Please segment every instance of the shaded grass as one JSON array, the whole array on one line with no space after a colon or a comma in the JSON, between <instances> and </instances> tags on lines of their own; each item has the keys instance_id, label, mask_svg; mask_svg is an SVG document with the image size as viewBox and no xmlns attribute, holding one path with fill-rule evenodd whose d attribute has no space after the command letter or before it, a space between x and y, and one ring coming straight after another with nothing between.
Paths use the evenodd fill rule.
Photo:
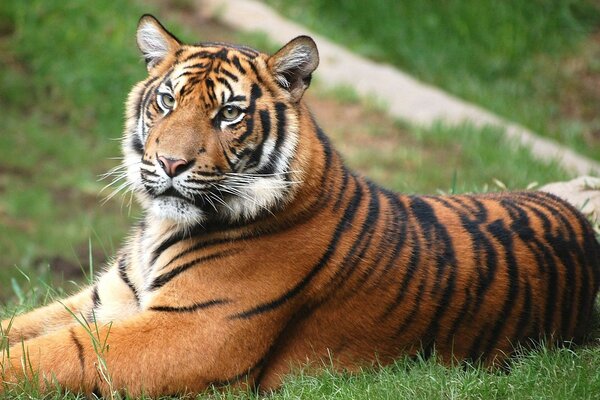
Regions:
<instances>
[{"instance_id":1,"label":"shaded grass","mask_svg":"<svg viewBox=\"0 0 600 400\"><path fill-rule=\"evenodd\" d=\"M324 0L309 0L301 2L290 2L283 0L266 0L287 15L330 37L335 41L376 60L391 62L425 81L442 87L454 94L479 104L545 135L552 137L593 158L600 159L600 119L596 111L600 103L600 72L598 60L600 42L591 33L600 29L600 5L592 0L519 1L513 0L491 3L474 0L453 0L441 2L435 0L377 1L348 0L341 3Z\"/></svg>"}]
</instances>

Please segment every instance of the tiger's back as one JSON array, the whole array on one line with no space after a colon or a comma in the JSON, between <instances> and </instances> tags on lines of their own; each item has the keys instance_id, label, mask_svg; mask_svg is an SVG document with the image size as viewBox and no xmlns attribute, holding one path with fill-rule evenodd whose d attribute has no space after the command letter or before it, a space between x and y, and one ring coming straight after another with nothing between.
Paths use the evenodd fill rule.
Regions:
<instances>
[{"instance_id":1,"label":"tiger's back","mask_svg":"<svg viewBox=\"0 0 600 400\"><path fill-rule=\"evenodd\" d=\"M467 359L493 363L502 362L521 343L581 339L591 314L600 279L600 249L590 225L573 207L549 194L534 192L452 196L409 196L393 193L348 170L301 100L319 60L313 39L298 36L271 57L250 48L219 43L182 44L151 16L141 18L136 37L147 64L148 77L134 87L128 98L123 147L127 182L146 213L106 271L79 294L1 324L11 345L9 358L2 360L4 382L51 376L68 389L109 395L114 388L126 388L130 395L158 395L204 390L211 385L231 384L269 389L278 387L283 377L296 365L331 360L336 368L352 370L377 361L385 364L404 355L436 353L446 363ZM99 351L85 327L73 322L73 315L83 316L107 346L100 349L102 371L97 371ZM29 370L19 368L22 355L29 354Z\"/></svg>"},{"instance_id":2,"label":"tiger's back","mask_svg":"<svg viewBox=\"0 0 600 400\"><path fill-rule=\"evenodd\" d=\"M314 308L315 320L311 332L297 333L299 337L331 336L334 343L327 343L322 349L338 349L332 354L351 360L369 360L373 353L378 355L378 361L392 360L403 354L430 354L434 348L440 358L448 362L467 359L500 362L513 352L518 343L530 345L535 341L578 340L585 334L598 288L600 253L592 229L576 210L558 198L541 192L531 192L469 196L398 196L359 179L353 178L358 189L345 189L348 200L339 223L351 225L347 232L351 239L344 249L332 239L327 248L340 253L333 256L320 295L333 291ZM330 327L331 333L323 333L324 327Z\"/></svg>"},{"instance_id":3,"label":"tiger's back","mask_svg":"<svg viewBox=\"0 0 600 400\"><path fill-rule=\"evenodd\" d=\"M500 364L521 344L527 346L540 342L579 341L586 332L598 289L600 250L590 225L573 207L552 195L540 192L452 196L406 196L394 194L350 173L340 166L342 173L330 186L323 186L318 196L328 202L328 207L314 221L314 227L304 231L328 233L320 258L303 266L304 274L294 280L304 285L307 297L282 334L264 370L272 372L263 384L269 387L276 386L277 377L291 362L311 353L317 360L332 357L341 368L350 369L372 362L376 353L378 362L387 363L403 355L430 355L434 349L438 358L448 363L467 359ZM269 305L281 307L300 292L295 284ZM337 154L328 161L330 171L335 171ZM267 313L274 310L257 305L252 309Z\"/></svg>"}]
</instances>

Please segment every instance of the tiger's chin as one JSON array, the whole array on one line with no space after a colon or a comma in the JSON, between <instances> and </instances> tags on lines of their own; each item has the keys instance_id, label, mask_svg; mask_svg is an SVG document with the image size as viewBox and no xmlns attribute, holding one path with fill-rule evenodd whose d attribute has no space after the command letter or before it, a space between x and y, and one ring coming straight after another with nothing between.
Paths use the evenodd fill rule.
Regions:
<instances>
[{"instance_id":1,"label":"tiger's chin","mask_svg":"<svg viewBox=\"0 0 600 400\"><path fill-rule=\"evenodd\" d=\"M183 199L171 196L164 196L162 197L154 198L151 202L149 209L149 212L155 217L162 220L167 220L183 227L188 227L201 224L205 221L207 217L206 212L189 202Z\"/></svg>"}]
</instances>

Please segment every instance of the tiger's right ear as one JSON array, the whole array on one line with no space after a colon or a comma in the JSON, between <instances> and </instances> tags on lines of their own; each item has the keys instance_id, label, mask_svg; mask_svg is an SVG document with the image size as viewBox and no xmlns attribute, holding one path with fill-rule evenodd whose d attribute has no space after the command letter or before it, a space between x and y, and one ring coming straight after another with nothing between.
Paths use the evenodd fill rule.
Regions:
<instances>
[{"instance_id":1,"label":"tiger's right ear","mask_svg":"<svg viewBox=\"0 0 600 400\"><path fill-rule=\"evenodd\" d=\"M181 43L176 37L166 30L158 20L153 15L145 14L140 18L137 29L136 36L137 44L144 57L148 71L152 70L155 66L161 62L169 53L173 52L180 47Z\"/></svg>"}]
</instances>

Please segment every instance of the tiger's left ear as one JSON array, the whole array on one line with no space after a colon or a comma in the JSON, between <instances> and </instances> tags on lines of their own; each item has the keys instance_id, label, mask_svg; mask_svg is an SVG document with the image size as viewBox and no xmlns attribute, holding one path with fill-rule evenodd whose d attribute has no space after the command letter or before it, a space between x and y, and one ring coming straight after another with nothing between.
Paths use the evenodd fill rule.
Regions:
<instances>
[{"instance_id":1,"label":"tiger's left ear","mask_svg":"<svg viewBox=\"0 0 600 400\"><path fill-rule=\"evenodd\" d=\"M137 44L145 59L148 71L150 71L164 59L169 53L173 52L179 48L181 44L177 38L165 29L159 21L151 15L145 14L140 18L137 29L136 36Z\"/></svg>"},{"instance_id":2,"label":"tiger's left ear","mask_svg":"<svg viewBox=\"0 0 600 400\"><path fill-rule=\"evenodd\" d=\"M299 36L289 42L275 54L268 59L268 66L271 72L279 84L290 92L291 98L295 103L300 100L304 92L310 84L312 72L316 69L319 63L319 57L317 47L313 39L307 36Z\"/></svg>"}]
</instances>

